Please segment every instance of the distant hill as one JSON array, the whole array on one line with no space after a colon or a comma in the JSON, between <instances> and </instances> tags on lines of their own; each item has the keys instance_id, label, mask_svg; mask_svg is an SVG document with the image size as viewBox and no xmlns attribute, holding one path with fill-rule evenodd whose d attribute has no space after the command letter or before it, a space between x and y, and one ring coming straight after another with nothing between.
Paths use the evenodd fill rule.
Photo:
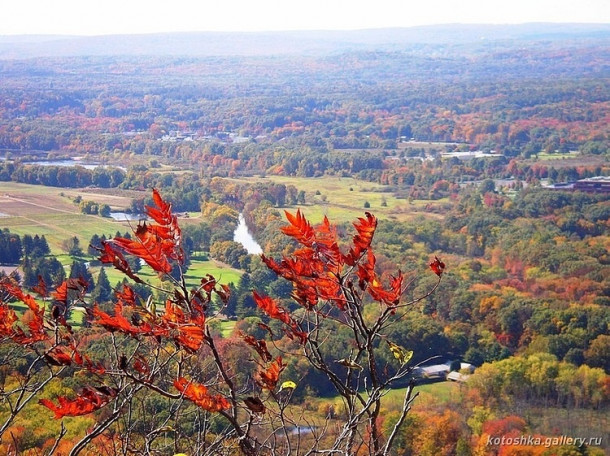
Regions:
<instances>
[{"instance_id":1,"label":"distant hill","mask_svg":"<svg viewBox=\"0 0 610 456\"><path fill-rule=\"evenodd\" d=\"M452 45L512 41L610 40L610 24L560 24L533 23L518 25L466 25L462 24L350 31L251 32L247 33L201 32L127 35L83 36L27 35L15 36L0 36L0 59L20 59L36 57L52 57L130 55L218 56L237 55L251 56L260 55L281 55L298 54L321 55L347 51L396 50L415 45Z\"/></svg>"}]
</instances>

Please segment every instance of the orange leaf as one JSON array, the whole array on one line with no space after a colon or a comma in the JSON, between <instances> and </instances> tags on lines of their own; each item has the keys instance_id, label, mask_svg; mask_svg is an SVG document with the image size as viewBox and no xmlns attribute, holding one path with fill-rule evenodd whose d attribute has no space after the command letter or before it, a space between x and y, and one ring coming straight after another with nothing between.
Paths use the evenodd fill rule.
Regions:
<instances>
[{"instance_id":1,"label":"orange leaf","mask_svg":"<svg viewBox=\"0 0 610 456\"><path fill-rule=\"evenodd\" d=\"M256 303L258 307L270 317L278 320L283 322L287 324L291 324L292 320L288 312L284 308L280 306L271 298L267 296L261 296L255 291L253 291L253 296Z\"/></svg>"},{"instance_id":2,"label":"orange leaf","mask_svg":"<svg viewBox=\"0 0 610 456\"><path fill-rule=\"evenodd\" d=\"M69 399L63 396L57 398L58 403L57 405L48 399L43 399L39 400L39 404L43 405L55 413L55 418L60 419L66 416L78 416L88 414L101 408L108 403L113 396L110 394L105 394L100 391L90 387L86 387L75 399Z\"/></svg>"},{"instance_id":3,"label":"orange leaf","mask_svg":"<svg viewBox=\"0 0 610 456\"><path fill-rule=\"evenodd\" d=\"M205 385L194 382L188 382L185 378L181 377L174 381L174 386L187 398L203 409L212 412L216 412L230 408L231 408L231 404L224 396L218 395L208 395L208 389Z\"/></svg>"},{"instance_id":4,"label":"orange leaf","mask_svg":"<svg viewBox=\"0 0 610 456\"><path fill-rule=\"evenodd\" d=\"M257 380L259 384L262 388L271 390L275 389L281 373L286 366L282 361L281 356L278 356L271 364L266 370L259 371L257 376Z\"/></svg>"},{"instance_id":5,"label":"orange leaf","mask_svg":"<svg viewBox=\"0 0 610 456\"><path fill-rule=\"evenodd\" d=\"M280 228L287 235L292 237L300 243L310 248L315 240L315 233L311 225L298 208L296 215L294 215L285 210L286 217L290 225Z\"/></svg>"},{"instance_id":6,"label":"orange leaf","mask_svg":"<svg viewBox=\"0 0 610 456\"><path fill-rule=\"evenodd\" d=\"M0 304L0 336L5 336L12 337L14 334L14 330L13 325L18 319L16 313L10 308L5 304Z\"/></svg>"}]
</instances>

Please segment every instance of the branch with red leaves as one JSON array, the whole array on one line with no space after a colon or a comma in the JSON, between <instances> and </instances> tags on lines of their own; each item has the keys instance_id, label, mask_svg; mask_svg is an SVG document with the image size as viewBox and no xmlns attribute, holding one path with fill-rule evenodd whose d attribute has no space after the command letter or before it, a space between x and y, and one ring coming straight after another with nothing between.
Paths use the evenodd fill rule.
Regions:
<instances>
[{"instance_id":1,"label":"branch with red leaves","mask_svg":"<svg viewBox=\"0 0 610 456\"><path fill-rule=\"evenodd\" d=\"M437 257L429 266L440 280L429 292L406 303L401 302L406 287L404 277L401 271L387 278L381 277L376 270L376 256L371 248L378 220L369 212L353 224L356 231L347 249L340 245L336 230L325 217L320 225L313 227L299 209L296 214L286 213L288 224L281 230L295 240L298 246L291 255L284 256L280 261L262 255L263 262L279 276L293 284L292 298L305 312L297 321L294 315L272 298L253 292L254 299L259 309L269 317L282 323L285 335L299 341L305 357L314 368L325 374L347 404L348 416L343 429L331 450L352 452L361 425L365 422L368 430L370 454L383 454L381 434L377 421L381 398L395 382L409 375L411 368L406 361L388 374L379 369L376 351L384 331L400 318L398 310L411 306L433 292L440 282L445 266ZM348 328L351 333L352 353L336 354L325 348L329 323ZM279 362L259 372L257 380L262 387L271 390L275 387L275 375L281 372L281 357ZM364 309L369 304L375 304L378 310L375 318L365 316ZM245 339L261 356L265 356L260 341ZM403 411L405 415L413 398L412 389L408 388ZM342 359L329 360L331 353ZM338 366L343 366L343 373Z\"/></svg>"},{"instance_id":2,"label":"branch with red leaves","mask_svg":"<svg viewBox=\"0 0 610 456\"><path fill-rule=\"evenodd\" d=\"M225 357L223 343L214 337L209 325L213 297L218 297L222 306L228 302L230 290L208 274L194 290L186 288L181 230L169 204L153 189L153 205L145 207L149 220L138 223L132 239L119 236L101 243L100 262L112 265L133 281L163 295L142 300L128 282L116 291L112 310L97 303L87 303L86 284L77 279L68 279L50 292L42 280L34 289L43 302L24 292L18 284L7 280L0 282L0 340L34 354L34 359L11 405L11 415L0 429L0 437L16 416L50 381L69 369L82 374L83 383L76 393L38 400L57 419L92 414L98 417L90 431L74 446L74 455L113 426L124 426L120 448L128 453L135 423L130 411L138 394L157 394L172 403L164 422L179 421L185 404L193 404L200 414L217 413L226 419L229 427L205 449L206 455L219 451L231 440L243 454L253 455L275 450L277 428L267 437L261 438L267 425L280 422L288 449L293 438L287 430L288 422L298 426L298 421L287 415L287 402L297 384L290 379L281 383L292 354L308 362L311 367L326 375L346 404L346 417L331 446L323 447L324 435L314 432L309 452L356 453L356 441L366 434L370 455L386 454L378 424L381 398L397 380L408 378L412 368L407 351L385 339L384 332L400 318L399 311L419 300L401 302L408 284L400 270L391 277L378 272L372 245L378 221L370 212L353 224L355 233L346 246L341 244L336 229L325 216L321 224L313 226L299 209L295 214L285 213L289 224L281 230L299 245L292 254L277 260L262 255L265 265L293 285L292 298L299 307L299 312L277 299L255 291L252 296L260 312L280 325L296 351L279 350L277 342L283 333L272 334L270 326L260 324L272 336L270 341L243 334L243 347L250 347L259 358L248 360L252 371L243 373ZM128 256L143 261L158 274L168 276L177 265L181 277L170 280L171 291L147 284L129 267ZM71 328L66 319L76 303L87 311L85 323L93 328L84 336ZM339 353L326 342L337 327L350 334L349 352ZM402 362L381 369L378 360L378 349L389 346ZM99 338L107 356L97 358L87 353L89 338ZM436 257L429 266L440 282L446 265ZM401 413L401 423L415 396L409 386ZM27 318L19 315L9 304L16 299L27 306ZM164 426L159 426L144 438L146 449ZM186 448L175 436L172 451ZM209 444L205 431L198 448ZM40 381L41 371L47 375Z\"/></svg>"}]
</instances>

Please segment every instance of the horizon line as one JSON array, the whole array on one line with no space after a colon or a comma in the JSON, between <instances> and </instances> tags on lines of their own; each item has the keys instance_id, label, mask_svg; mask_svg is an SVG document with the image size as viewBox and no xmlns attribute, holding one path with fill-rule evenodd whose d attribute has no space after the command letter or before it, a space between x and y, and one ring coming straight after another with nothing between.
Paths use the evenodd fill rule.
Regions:
<instances>
[{"instance_id":1,"label":"horizon line","mask_svg":"<svg viewBox=\"0 0 610 456\"><path fill-rule=\"evenodd\" d=\"M87 38L121 36L173 35L182 34L251 34L302 33L341 33L392 30L403 30L429 28L465 26L466 27L514 27L531 25L598 26L610 29L610 24L603 22L571 22L549 21L532 21L530 22L498 23L492 22L457 22L422 24L406 26L388 26L353 28L344 28L280 29L256 30L178 30L170 31L166 30L152 31L94 33L90 34L29 32L17 33L0 33L0 37L50 37L73 38Z\"/></svg>"}]
</instances>

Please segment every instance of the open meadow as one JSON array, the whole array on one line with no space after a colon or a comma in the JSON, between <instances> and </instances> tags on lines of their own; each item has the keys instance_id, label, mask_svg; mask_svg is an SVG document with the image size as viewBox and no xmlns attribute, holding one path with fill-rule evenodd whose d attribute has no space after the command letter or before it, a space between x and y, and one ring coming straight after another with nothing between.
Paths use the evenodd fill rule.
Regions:
<instances>
[{"instance_id":1,"label":"open meadow","mask_svg":"<svg viewBox=\"0 0 610 456\"><path fill-rule=\"evenodd\" d=\"M421 215L438 218L437 211L444 201L440 199L433 202L421 200L410 200L397 197L389 186L365 181L351 177L325 176L312 178L308 177L284 176L269 175L264 177L254 177L234 179L235 182L256 183L272 182L278 184L291 185L306 192L306 204L294 206L301 209L312 222L319 223L325 215L334 223L349 222L362 215L367 211L373 212L378 218L405 221L411 220L416 216ZM369 207L364 207L367 202Z\"/></svg>"}]
</instances>

